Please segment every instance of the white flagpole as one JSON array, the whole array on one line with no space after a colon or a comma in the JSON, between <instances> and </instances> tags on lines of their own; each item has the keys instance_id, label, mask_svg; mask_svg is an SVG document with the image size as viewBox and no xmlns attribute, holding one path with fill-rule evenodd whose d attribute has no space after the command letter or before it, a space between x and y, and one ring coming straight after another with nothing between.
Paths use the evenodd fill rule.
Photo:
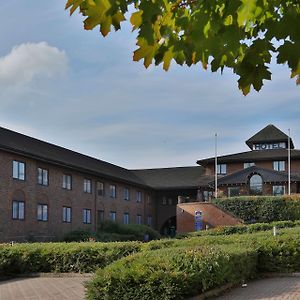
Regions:
<instances>
[{"instance_id":1,"label":"white flagpole","mask_svg":"<svg viewBox=\"0 0 300 300\"><path fill-rule=\"evenodd\" d=\"M217 133L215 133L215 198L219 197L218 196L218 191L217 186L218 182L217 173Z\"/></svg>"},{"instance_id":2,"label":"white flagpole","mask_svg":"<svg viewBox=\"0 0 300 300\"><path fill-rule=\"evenodd\" d=\"M288 195L291 195L291 156L290 139L290 129L288 129Z\"/></svg>"}]
</instances>

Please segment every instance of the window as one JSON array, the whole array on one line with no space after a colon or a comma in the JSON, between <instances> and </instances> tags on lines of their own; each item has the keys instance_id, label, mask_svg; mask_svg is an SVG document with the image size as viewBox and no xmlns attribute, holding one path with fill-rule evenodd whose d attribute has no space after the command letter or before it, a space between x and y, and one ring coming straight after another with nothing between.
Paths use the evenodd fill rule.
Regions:
<instances>
[{"instance_id":1,"label":"window","mask_svg":"<svg viewBox=\"0 0 300 300\"><path fill-rule=\"evenodd\" d=\"M86 224L91 224L91 209L83 209L83 223Z\"/></svg>"},{"instance_id":2,"label":"window","mask_svg":"<svg viewBox=\"0 0 300 300\"><path fill-rule=\"evenodd\" d=\"M137 224L141 225L142 223L142 216L138 214L136 217L136 224Z\"/></svg>"},{"instance_id":3,"label":"window","mask_svg":"<svg viewBox=\"0 0 300 300\"><path fill-rule=\"evenodd\" d=\"M71 223L71 216L72 214L71 207L63 207L63 222L70 223Z\"/></svg>"},{"instance_id":4,"label":"window","mask_svg":"<svg viewBox=\"0 0 300 300\"><path fill-rule=\"evenodd\" d=\"M285 171L285 161L274 161L273 164L273 169L277 171Z\"/></svg>"},{"instance_id":5,"label":"window","mask_svg":"<svg viewBox=\"0 0 300 300\"><path fill-rule=\"evenodd\" d=\"M151 205L151 197L148 193L146 196L147 200L147 205Z\"/></svg>"},{"instance_id":6,"label":"window","mask_svg":"<svg viewBox=\"0 0 300 300\"><path fill-rule=\"evenodd\" d=\"M148 216L147 219L147 224L148 226L152 226L152 216Z\"/></svg>"},{"instance_id":7,"label":"window","mask_svg":"<svg viewBox=\"0 0 300 300\"><path fill-rule=\"evenodd\" d=\"M104 196L105 194L105 187L103 182L97 182L97 190L98 196Z\"/></svg>"},{"instance_id":8,"label":"window","mask_svg":"<svg viewBox=\"0 0 300 300\"><path fill-rule=\"evenodd\" d=\"M142 192L141 191L137 191L136 194L136 202L141 203L142 201Z\"/></svg>"},{"instance_id":9,"label":"window","mask_svg":"<svg viewBox=\"0 0 300 300\"><path fill-rule=\"evenodd\" d=\"M262 178L259 174L255 174L251 176L249 182L250 190L250 194L253 195L261 195L263 190L263 182Z\"/></svg>"},{"instance_id":10,"label":"window","mask_svg":"<svg viewBox=\"0 0 300 300\"><path fill-rule=\"evenodd\" d=\"M104 220L104 210L98 210L97 213L97 222L99 226Z\"/></svg>"},{"instance_id":11,"label":"window","mask_svg":"<svg viewBox=\"0 0 300 300\"><path fill-rule=\"evenodd\" d=\"M124 200L129 201L130 199L130 192L129 188L124 188Z\"/></svg>"},{"instance_id":12,"label":"window","mask_svg":"<svg viewBox=\"0 0 300 300\"><path fill-rule=\"evenodd\" d=\"M46 204L38 204L37 207L37 220L40 221L48 221L48 205Z\"/></svg>"},{"instance_id":13,"label":"window","mask_svg":"<svg viewBox=\"0 0 300 300\"><path fill-rule=\"evenodd\" d=\"M126 224L130 224L130 218L129 213L124 213L123 218L123 223Z\"/></svg>"},{"instance_id":14,"label":"window","mask_svg":"<svg viewBox=\"0 0 300 300\"><path fill-rule=\"evenodd\" d=\"M116 185L110 185L110 197L112 198L116 198Z\"/></svg>"},{"instance_id":15,"label":"window","mask_svg":"<svg viewBox=\"0 0 300 300\"><path fill-rule=\"evenodd\" d=\"M163 195L162 201L162 205L167 205L167 198L164 196Z\"/></svg>"},{"instance_id":16,"label":"window","mask_svg":"<svg viewBox=\"0 0 300 300\"><path fill-rule=\"evenodd\" d=\"M285 194L285 186L273 186L273 194L274 196L283 195Z\"/></svg>"},{"instance_id":17,"label":"window","mask_svg":"<svg viewBox=\"0 0 300 300\"><path fill-rule=\"evenodd\" d=\"M15 161L14 159L13 164L13 178L16 179L21 180L25 180L25 163L19 161Z\"/></svg>"},{"instance_id":18,"label":"window","mask_svg":"<svg viewBox=\"0 0 300 300\"><path fill-rule=\"evenodd\" d=\"M12 218L15 220L24 220L25 218L25 202L23 201L14 200L12 203Z\"/></svg>"},{"instance_id":19,"label":"window","mask_svg":"<svg viewBox=\"0 0 300 300\"><path fill-rule=\"evenodd\" d=\"M173 203L172 198L169 198L168 201L168 205L173 205Z\"/></svg>"},{"instance_id":20,"label":"window","mask_svg":"<svg viewBox=\"0 0 300 300\"><path fill-rule=\"evenodd\" d=\"M228 187L228 197L230 197L239 196L240 192L240 188L238 187Z\"/></svg>"},{"instance_id":21,"label":"window","mask_svg":"<svg viewBox=\"0 0 300 300\"><path fill-rule=\"evenodd\" d=\"M244 164L244 169L254 166L255 166L255 163L253 162L247 162L245 163Z\"/></svg>"},{"instance_id":22,"label":"window","mask_svg":"<svg viewBox=\"0 0 300 300\"><path fill-rule=\"evenodd\" d=\"M63 184L62 186L64 189L71 190L72 186L72 179L70 175L65 175L64 173L63 178Z\"/></svg>"},{"instance_id":23,"label":"window","mask_svg":"<svg viewBox=\"0 0 300 300\"><path fill-rule=\"evenodd\" d=\"M218 164L217 167L217 174L220 175L225 175L227 172L227 165L225 164Z\"/></svg>"},{"instance_id":24,"label":"window","mask_svg":"<svg viewBox=\"0 0 300 300\"><path fill-rule=\"evenodd\" d=\"M203 192L203 200L206 201L210 201L213 195L213 192L211 191L206 191L208 190L204 191Z\"/></svg>"},{"instance_id":25,"label":"window","mask_svg":"<svg viewBox=\"0 0 300 300\"><path fill-rule=\"evenodd\" d=\"M38 168L38 184L41 185L48 186L48 170L40 168Z\"/></svg>"},{"instance_id":26,"label":"window","mask_svg":"<svg viewBox=\"0 0 300 300\"><path fill-rule=\"evenodd\" d=\"M87 179L84 179L84 188L83 188L85 193L92 193L92 184L91 180Z\"/></svg>"},{"instance_id":27,"label":"window","mask_svg":"<svg viewBox=\"0 0 300 300\"><path fill-rule=\"evenodd\" d=\"M115 222L116 220L116 212L115 211L111 211L110 214L110 220Z\"/></svg>"}]
</instances>

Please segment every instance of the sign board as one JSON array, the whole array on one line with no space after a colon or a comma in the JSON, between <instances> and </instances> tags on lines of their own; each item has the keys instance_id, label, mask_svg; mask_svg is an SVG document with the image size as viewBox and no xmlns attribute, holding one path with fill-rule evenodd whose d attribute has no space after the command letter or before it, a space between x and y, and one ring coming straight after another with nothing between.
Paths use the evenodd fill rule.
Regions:
<instances>
[{"instance_id":1,"label":"sign board","mask_svg":"<svg viewBox=\"0 0 300 300\"><path fill-rule=\"evenodd\" d=\"M195 211L195 231L199 231L203 229L203 220L202 211Z\"/></svg>"},{"instance_id":2,"label":"sign board","mask_svg":"<svg viewBox=\"0 0 300 300\"><path fill-rule=\"evenodd\" d=\"M278 142L280 143L264 143L254 144L253 149L254 150L262 150L279 149L285 149L286 147L286 143L282 142Z\"/></svg>"}]
</instances>

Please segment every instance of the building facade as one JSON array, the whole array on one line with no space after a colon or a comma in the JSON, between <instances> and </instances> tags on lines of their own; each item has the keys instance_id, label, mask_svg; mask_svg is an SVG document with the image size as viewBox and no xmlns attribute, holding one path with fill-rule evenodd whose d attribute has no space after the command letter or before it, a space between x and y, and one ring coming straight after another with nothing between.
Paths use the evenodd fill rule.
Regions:
<instances>
[{"instance_id":1,"label":"building facade","mask_svg":"<svg viewBox=\"0 0 300 300\"><path fill-rule=\"evenodd\" d=\"M179 198L188 202L199 201L207 201L213 196L215 171L214 166L214 158L203 159L198 161L199 166L170 168L130 170L6 129L0 127L0 241L18 241L34 239L43 241L60 239L69 231L80 229L96 230L98 224L105 220L110 220L125 224L145 224L167 235L176 232L176 209ZM291 193L300 193L300 150L295 150L293 141L273 125L269 125L246 142L251 151L218 157L218 195L230 196L257 194L271 194L275 195L287 193L288 177L287 169L288 161L288 143L291 149Z\"/></svg>"}]
</instances>

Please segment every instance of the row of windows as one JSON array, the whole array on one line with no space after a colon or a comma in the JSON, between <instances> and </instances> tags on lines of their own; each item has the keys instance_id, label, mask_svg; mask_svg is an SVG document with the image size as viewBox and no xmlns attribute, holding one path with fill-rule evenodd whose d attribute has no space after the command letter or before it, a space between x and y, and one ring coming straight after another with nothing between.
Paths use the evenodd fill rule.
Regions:
<instances>
[{"instance_id":1,"label":"row of windows","mask_svg":"<svg viewBox=\"0 0 300 300\"><path fill-rule=\"evenodd\" d=\"M168 198L165 196L163 196L162 201L162 205L170 205L170 206L174 204L173 201L173 199L172 198Z\"/></svg>"},{"instance_id":2,"label":"row of windows","mask_svg":"<svg viewBox=\"0 0 300 300\"><path fill-rule=\"evenodd\" d=\"M15 220L25 220L25 202L23 201L14 200L12 203L12 218ZM48 221L48 204L37 204L37 221ZM72 223L72 208L64 206L62 208L62 221L66 223ZM91 224L91 209L83 209L83 224ZM130 214L126 212L123 215L123 224L130 224ZM117 213L114 211L110 211L109 218L112 221L116 221L117 217ZM99 210L98 213L98 218L99 222L104 221L104 210ZM136 214L136 224L142 224L142 217L140 214ZM152 226L152 216L147 216L147 225Z\"/></svg>"},{"instance_id":3,"label":"row of windows","mask_svg":"<svg viewBox=\"0 0 300 300\"><path fill-rule=\"evenodd\" d=\"M262 184L259 178L255 176L260 176L258 175L253 175L252 178L253 178L252 181L250 179L250 193L256 195L262 194ZM286 192L285 186L281 185L274 185L272 188L274 197L275 196L282 195L284 195ZM228 187L228 196L231 197L240 196L240 188L238 187Z\"/></svg>"},{"instance_id":4,"label":"row of windows","mask_svg":"<svg viewBox=\"0 0 300 300\"><path fill-rule=\"evenodd\" d=\"M25 163L18 161L13 160L13 178L20 180L25 180ZM37 176L38 184L46 186L50 185L49 184L49 177L47 169L37 168ZM72 188L72 175L63 174L62 183L62 188L69 190L73 189ZM92 194L92 180L88 179L83 179L83 192ZM113 184L109 184L109 195L112 199L117 197L117 186ZM105 196L105 185L101 182L97 182L97 190L99 196ZM124 200L130 201L131 197L130 188L126 187L124 189ZM142 191L136 191L136 202L142 202ZM149 205L151 202L150 195L147 195L147 201Z\"/></svg>"},{"instance_id":5,"label":"row of windows","mask_svg":"<svg viewBox=\"0 0 300 300\"><path fill-rule=\"evenodd\" d=\"M273 170L280 171L285 171L285 161L273 161ZM227 164L218 164L217 167L217 174L220 175L226 175L227 173ZM244 164L244 169L248 168L255 165L255 163L253 162L247 162L245 163Z\"/></svg>"}]
</instances>

